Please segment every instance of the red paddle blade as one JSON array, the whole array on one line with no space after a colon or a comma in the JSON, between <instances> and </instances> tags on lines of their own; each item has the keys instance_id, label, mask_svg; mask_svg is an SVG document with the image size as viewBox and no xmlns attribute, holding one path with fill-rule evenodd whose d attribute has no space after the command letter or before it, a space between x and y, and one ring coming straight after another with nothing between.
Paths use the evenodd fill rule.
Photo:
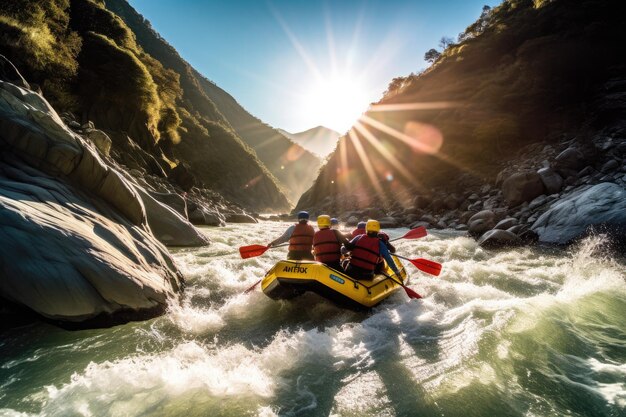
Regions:
<instances>
[{"instance_id":1,"label":"red paddle blade","mask_svg":"<svg viewBox=\"0 0 626 417\"><path fill-rule=\"evenodd\" d=\"M403 236L400 238L407 239L412 239L421 238L427 236L427 231L425 227L421 226L416 228L409 231Z\"/></svg>"},{"instance_id":2,"label":"red paddle blade","mask_svg":"<svg viewBox=\"0 0 626 417\"><path fill-rule=\"evenodd\" d=\"M406 286L403 285L403 287L407 295L410 299L421 299L422 297L422 296L410 288Z\"/></svg>"},{"instance_id":3,"label":"red paddle blade","mask_svg":"<svg viewBox=\"0 0 626 417\"><path fill-rule=\"evenodd\" d=\"M258 245L251 245L247 246L239 247L239 252L242 259L246 259L254 257L259 256L266 252L269 248L268 246Z\"/></svg>"},{"instance_id":4,"label":"red paddle blade","mask_svg":"<svg viewBox=\"0 0 626 417\"><path fill-rule=\"evenodd\" d=\"M420 270L424 272L432 275L439 276L442 269L442 265L436 262L421 258L416 259L409 259L410 262Z\"/></svg>"}]
</instances>

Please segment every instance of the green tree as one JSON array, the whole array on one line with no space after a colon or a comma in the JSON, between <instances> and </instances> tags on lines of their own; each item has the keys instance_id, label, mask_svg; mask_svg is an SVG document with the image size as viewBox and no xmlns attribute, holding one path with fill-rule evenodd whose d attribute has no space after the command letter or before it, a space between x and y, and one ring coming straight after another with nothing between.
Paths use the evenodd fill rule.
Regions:
<instances>
[{"instance_id":1,"label":"green tree","mask_svg":"<svg viewBox=\"0 0 626 417\"><path fill-rule=\"evenodd\" d=\"M435 62L440 56L441 55L436 49L432 48L426 52L424 56L424 60L431 63Z\"/></svg>"}]
</instances>

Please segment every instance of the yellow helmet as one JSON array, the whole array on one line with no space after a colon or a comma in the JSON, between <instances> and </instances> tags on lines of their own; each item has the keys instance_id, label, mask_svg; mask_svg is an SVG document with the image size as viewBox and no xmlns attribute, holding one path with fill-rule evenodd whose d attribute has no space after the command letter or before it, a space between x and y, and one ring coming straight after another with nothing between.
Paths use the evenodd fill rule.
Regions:
<instances>
[{"instance_id":1,"label":"yellow helmet","mask_svg":"<svg viewBox=\"0 0 626 417\"><path fill-rule=\"evenodd\" d=\"M329 215L321 215L317 217L317 223L319 228L329 228L331 225L331 219Z\"/></svg>"},{"instance_id":2,"label":"yellow helmet","mask_svg":"<svg viewBox=\"0 0 626 417\"><path fill-rule=\"evenodd\" d=\"M367 233L374 232L379 232L380 230L380 223L379 221L370 219L370 220L367 221L366 226L366 231Z\"/></svg>"}]
</instances>

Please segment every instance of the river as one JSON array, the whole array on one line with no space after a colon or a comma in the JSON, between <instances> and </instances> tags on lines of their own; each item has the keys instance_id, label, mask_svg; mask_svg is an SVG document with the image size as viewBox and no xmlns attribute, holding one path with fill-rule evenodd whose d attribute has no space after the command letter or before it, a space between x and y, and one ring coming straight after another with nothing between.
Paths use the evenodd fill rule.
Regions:
<instances>
[{"instance_id":1,"label":"river","mask_svg":"<svg viewBox=\"0 0 626 417\"><path fill-rule=\"evenodd\" d=\"M286 253L284 248L274 249L259 257L241 261L235 249L244 244L265 243L282 233L285 224L266 222L259 224L202 229L214 240L209 248L173 249L174 257L187 278L186 299L162 317L106 329L66 331L44 323L33 324L0 333L0 416L468 416L626 416L626 261L609 256L603 237L593 237L566 251L536 248L493 251L481 249L473 240L453 232L435 231L423 239L397 242L398 254L435 260L445 265L440 277L427 276L409 265L411 287L425 297L412 301L400 290L368 313L343 310L311 293L291 301L272 301L258 289L248 294L242 293ZM407 229L393 229L392 237L402 235Z\"/></svg>"}]
</instances>

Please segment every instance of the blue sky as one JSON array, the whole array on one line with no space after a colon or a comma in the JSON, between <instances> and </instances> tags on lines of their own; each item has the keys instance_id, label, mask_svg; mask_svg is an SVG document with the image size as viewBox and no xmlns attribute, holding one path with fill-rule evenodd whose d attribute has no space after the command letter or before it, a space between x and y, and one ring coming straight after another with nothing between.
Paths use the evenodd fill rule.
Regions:
<instances>
[{"instance_id":1,"label":"blue sky","mask_svg":"<svg viewBox=\"0 0 626 417\"><path fill-rule=\"evenodd\" d=\"M428 65L423 59L424 53L437 45L442 36L455 37L479 16L484 4L495 6L500 1L470 0L413 1L407 0L344 0L340 1L292 0L253 1L151 0L129 0L130 4L189 62L199 71L229 93L251 113L270 125L293 132L302 131L318 125L325 125L343 133L349 128L355 111L364 111L368 103L379 99L392 78L419 71ZM343 84L350 84L350 88L342 89Z\"/></svg>"}]
</instances>

